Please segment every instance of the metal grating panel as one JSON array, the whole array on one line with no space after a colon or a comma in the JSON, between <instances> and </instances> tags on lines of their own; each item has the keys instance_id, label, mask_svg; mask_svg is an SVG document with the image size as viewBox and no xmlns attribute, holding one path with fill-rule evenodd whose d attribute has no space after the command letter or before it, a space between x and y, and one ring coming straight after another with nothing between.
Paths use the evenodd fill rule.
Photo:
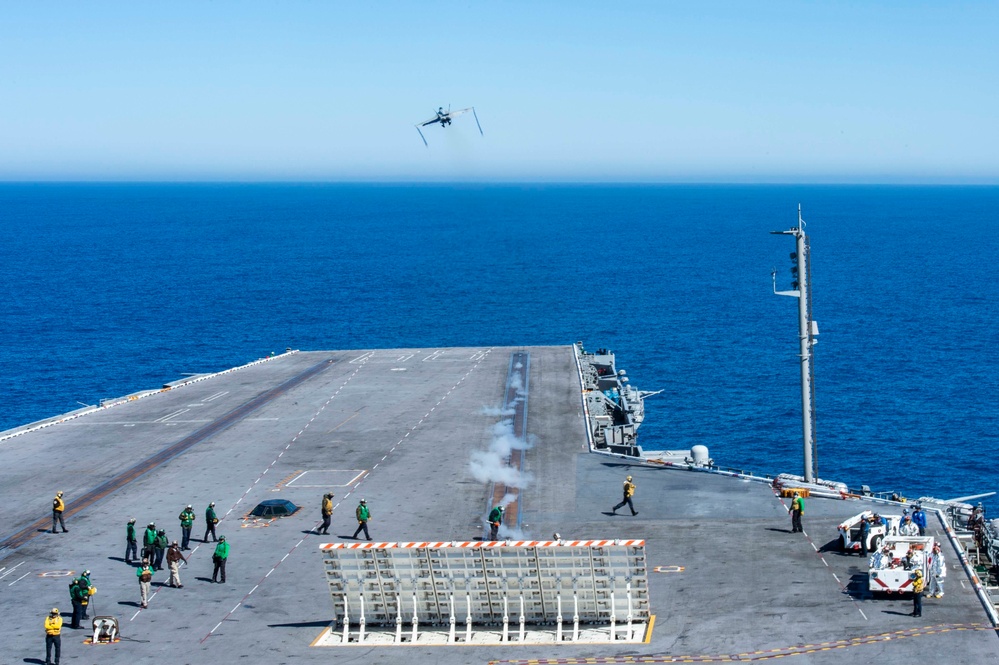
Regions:
<instances>
[{"instance_id":1,"label":"metal grating panel","mask_svg":"<svg viewBox=\"0 0 999 665\"><path fill-rule=\"evenodd\" d=\"M510 541L488 542L338 543L320 545L337 623L358 623L362 616L368 626L388 626L417 619L422 624L446 626L453 616L459 623L500 624L506 617L523 617L528 624L554 625L560 616L570 620L576 614L582 624L607 624L613 615L617 620L648 621L649 609L644 540L601 541Z\"/></svg>"}]
</instances>

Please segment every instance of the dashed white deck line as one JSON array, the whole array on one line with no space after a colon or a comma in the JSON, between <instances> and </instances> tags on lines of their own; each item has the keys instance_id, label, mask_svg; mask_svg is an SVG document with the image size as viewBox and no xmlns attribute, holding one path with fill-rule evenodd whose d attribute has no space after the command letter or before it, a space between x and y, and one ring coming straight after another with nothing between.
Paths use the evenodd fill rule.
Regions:
<instances>
[{"instance_id":1,"label":"dashed white deck line","mask_svg":"<svg viewBox=\"0 0 999 665\"><path fill-rule=\"evenodd\" d=\"M247 595L252 595L253 592L259 587L259 583L253 587Z\"/></svg>"},{"instance_id":2,"label":"dashed white deck line","mask_svg":"<svg viewBox=\"0 0 999 665\"><path fill-rule=\"evenodd\" d=\"M141 610L142 609L138 610L137 610L130 619L130 621L132 621L140 614Z\"/></svg>"},{"instance_id":3,"label":"dashed white deck line","mask_svg":"<svg viewBox=\"0 0 999 665\"><path fill-rule=\"evenodd\" d=\"M867 616L863 611L863 610L858 607L858 610L864 618L865 620L869 620Z\"/></svg>"}]
</instances>

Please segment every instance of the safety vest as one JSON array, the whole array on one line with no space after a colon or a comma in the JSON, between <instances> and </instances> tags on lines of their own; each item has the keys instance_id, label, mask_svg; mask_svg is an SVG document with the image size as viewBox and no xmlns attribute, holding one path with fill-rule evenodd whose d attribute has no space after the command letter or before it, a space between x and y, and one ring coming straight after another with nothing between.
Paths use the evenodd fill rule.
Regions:
<instances>
[{"instance_id":1,"label":"safety vest","mask_svg":"<svg viewBox=\"0 0 999 665\"><path fill-rule=\"evenodd\" d=\"M46 634L49 635L56 636L60 635L61 629L63 621L60 615L49 615L44 622Z\"/></svg>"}]
</instances>

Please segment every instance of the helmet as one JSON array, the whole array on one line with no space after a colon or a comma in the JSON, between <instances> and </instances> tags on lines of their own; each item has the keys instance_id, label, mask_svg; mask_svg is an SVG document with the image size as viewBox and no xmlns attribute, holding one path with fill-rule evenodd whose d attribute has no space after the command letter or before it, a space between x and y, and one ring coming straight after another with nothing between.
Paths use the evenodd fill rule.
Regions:
<instances>
[{"instance_id":1,"label":"helmet","mask_svg":"<svg viewBox=\"0 0 999 665\"><path fill-rule=\"evenodd\" d=\"M632 480L632 476L628 475L626 479L627 481L631 481Z\"/></svg>"},{"instance_id":2,"label":"helmet","mask_svg":"<svg viewBox=\"0 0 999 665\"><path fill-rule=\"evenodd\" d=\"M211 502L209 505L210 507L214 507L215 506L215 502Z\"/></svg>"},{"instance_id":3,"label":"helmet","mask_svg":"<svg viewBox=\"0 0 999 665\"><path fill-rule=\"evenodd\" d=\"M132 519L131 517L128 523L130 524L134 524L136 522L136 518L133 517Z\"/></svg>"},{"instance_id":4,"label":"helmet","mask_svg":"<svg viewBox=\"0 0 999 665\"><path fill-rule=\"evenodd\" d=\"M224 536L220 536L219 540L221 541L225 541L226 539L226 537Z\"/></svg>"},{"instance_id":5,"label":"helmet","mask_svg":"<svg viewBox=\"0 0 999 665\"><path fill-rule=\"evenodd\" d=\"M165 534L165 530L162 529L157 531L158 535L163 535Z\"/></svg>"},{"instance_id":6,"label":"helmet","mask_svg":"<svg viewBox=\"0 0 999 665\"><path fill-rule=\"evenodd\" d=\"M148 525L148 527L153 527L154 529L155 525L154 522L150 522Z\"/></svg>"},{"instance_id":7,"label":"helmet","mask_svg":"<svg viewBox=\"0 0 999 665\"><path fill-rule=\"evenodd\" d=\"M57 497L61 497L63 496L63 492L62 491L58 491L56 494Z\"/></svg>"},{"instance_id":8,"label":"helmet","mask_svg":"<svg viewBox=\"0 0 999 665\"><path fill-rule=\"evenodd\" d=\"M51 612L49 612L53 615L58 615L60 614L60 610L57 608L52 608Z\"/></svg>"},{"instance_id":9,"label":"helmet","mask_svg":"<svg viewBox=\"0 0 999 665\"><path fill-rule=\"evenodd\" d=\"M188 509L192 509L192 505L190 504L189 504L185 507Z\"/></svg>"},{"instance_id":10,"label":"helmet","mask_svg":"<svg viewBox=\"0 0 999 665\"><path fill-rule=\"evenodd\" d=\"M362 504L366 504L366 500L365 499L361 499L360 502Z\"/></svg>"},{"instance_id":11,"label":"helmet","mask_svg":"<svg viewBox=\"0 0 999 665\"><path fill-rule=\"evenodd\" d=\"M90 577L91 573L91 571L89 570L84 570L82 574L83 576Z\"/></svg>"},{"instance_id":12,"label":"helmet","mask_svg":"<svg viewBox=\"0 0 999 665\"><path fill-rule=\"evenodd\" d=\"M561 538L560 534L556 532L556 533L553 534L553 539L557 541L560 540L561 540Z\"/></svg>"}]
</instances>

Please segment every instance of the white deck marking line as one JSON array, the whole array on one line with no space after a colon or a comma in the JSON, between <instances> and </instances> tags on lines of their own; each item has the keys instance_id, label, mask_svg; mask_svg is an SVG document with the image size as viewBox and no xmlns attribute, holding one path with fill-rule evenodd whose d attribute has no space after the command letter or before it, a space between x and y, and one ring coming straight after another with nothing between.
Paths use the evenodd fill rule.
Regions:
<instances>
[{"instance_id":1,"label":"white deck marking line","mask_svg":"<svg viewBox=\"0 0 999 665\"><path fill-rule=\"evenodd\" d=\"M824 558L820 557L821 560L826 567L829 568L829 565Z\"/></svg>"},{"instance_id":2,"label":"white deck marking line","mask_svg":"<svg viewBox=\"0 0 999 665\"><path fill-rule=\"evenodd\" d=\"M221 626L222 622L221 620L212 630L211 633L213 633Z\"/></svg>"},{"instance_id":3,"label":"white deck marking line","mask_svg":"<svg viewBox=\"0 0 999 665\"><path fill-rule=\"evenodd\" d=\"M19 578L8 584L8 586L12 586L25 577L27 577L30 573L30 571Z\"/></svg>"},{"instance_id":4,"label":"white deck marking line","mask_svg":"<svg viewBox=\"0 0 999 665\"><path fill-rule=\"evenodd\" d=\"M295 545L295 549L296 548L302 544L304 542L305 538L303 538Z\"/></svg>"},{"instance_id":5,"label":"white deck marking line","mask_svg":"<svg viewBox=\"0 0 999 665\"><path fill-rule=\"evenodd\" d=\"M372 467L372 471L377 468L380 463L381 462L377 463Z\"/></svg>"},{"instance_id":6,"label":"white deck marking line","mask_svg":"<svg viewBox=\"0 0 999 665\"><path fill-rule=\"evenodd\" d=\"M863 610L858 607L858 610L864 618L865 620L869 620L867 616L863 611Z\"/></svg>"},{"instance_id":7,"label":"white deck marking line","mask_svg":"<svg viewBox=\"0 0 999 665\"><path fill-rule=\"evenodd\" d=\"M23 561L14 566L13 566L13 567L2 575L0 575L0 579L2 579L8 575L9 575L14 572L15 569L24 563Z\"/></svg>"},{"instance_id":8,"label":"white deck marking line","mask_svg":"<svg viewBox=\"0 0 999 665\"><path fill-rule=\"evenodd\" d=\"M141 612L141 608L140 610L137 610L134 615L130 618L130 621L134 620L139 614Z\"/></svg>"},{"instance_id":9,"label":"white deck marking line","mask_svg":"<svg viewBox=\"0 0 999 665\"><path fill-rule=\"evenodd\" d=\"M287 553L282 557L281 562L283 562L289 555L289 553Z\"/></svg>"},{"instance_id":10,"label":"white deck marking line","mask_svg":"<svg viewBox=\"0 0 999 665\"><path fill-rule=\"evenodd\" d=\"M251 590L248 595L252 595L252 594L259 586L259 584L257 584Z\"/></svg>"},{"instance_id":11,"label":"white deck marking line","mask_svg":"<svg viewBox=\"0 0 999 665\"><path fill-rule=\"evenodd\" d=\"M841 580L839 578L836 574L837 573L832 573L834 578L835 578L838 583L842 584Z\"/></svg>"},{"instance_id":12,"label":"white deck marking line","mask_svg":"<svg viewBox=\"0 0 999 665\"><path fill-rule=\"evenodd\" d=\"M265 578L269 577L269 576L277 569L273 568L265 575Z\"/></svg>"},{"instance_id":13,"label":"white deck marking line","mask_svg":"<svg viewBox=\"0 0 999 665\"><path fill-rule=\"evenodd\" d=\"M381 458L381 461L384 461L387 457L387 455L386 455Z\"/></svg>"}]
</instances>

